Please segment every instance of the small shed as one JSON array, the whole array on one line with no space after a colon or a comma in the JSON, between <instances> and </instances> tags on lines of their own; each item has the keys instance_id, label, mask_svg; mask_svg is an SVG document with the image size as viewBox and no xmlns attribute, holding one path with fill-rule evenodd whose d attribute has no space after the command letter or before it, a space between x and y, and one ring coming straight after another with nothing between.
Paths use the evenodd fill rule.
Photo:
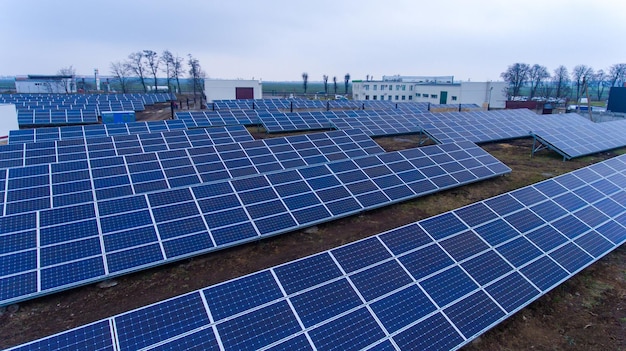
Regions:
<instances>
[{"instance_id":1,"label":"small shed","mask_svg":"<svg viewBox=\"0 0 626 351\"><path fill-rule=\"evenodd\" d=\"M205 79L205 93L208 103L212 102L216 100L254 99L262 99L262 84L260 80L231 80L209 79Z\"/></svg>"}]
</instances>

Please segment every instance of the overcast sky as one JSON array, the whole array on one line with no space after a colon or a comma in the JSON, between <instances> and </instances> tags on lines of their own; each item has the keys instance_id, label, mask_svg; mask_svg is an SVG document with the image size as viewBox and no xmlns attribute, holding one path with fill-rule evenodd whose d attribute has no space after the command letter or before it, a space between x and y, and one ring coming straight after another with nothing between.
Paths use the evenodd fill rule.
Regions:
<instances>
[{"instance_id":1,"label":"overcast sky","mask_svg":"<svg viewBox=\"0 0 626 351\"><path fill-rule=\"evenodd\" d=\"M302 72L308 72L310 81L321 81L324 74L342 81L347 72L354 79L364 79L368 74L379 80L384 75L453 75L456 80L500 80L500 74L513 62L545 65L551 73L561 63L571 70L575 65L585 64L596 69L606 69L612 64L626 62L626 2L622 0L528 0L520 1L498 0L449 0L445 1L393 0L317 0L313 1L255 0L206 1L118 0L0 0L0 76L35 74L54 74L64 67L73 66L79 75L92 75L96 67L102 75L109 75L111 62L126 60L130 53L146 49L160 53L166 49L179 56L194 55L209 78L237 79L262 79L266 81L301 81Z\"/></svg>"}]
</instances>

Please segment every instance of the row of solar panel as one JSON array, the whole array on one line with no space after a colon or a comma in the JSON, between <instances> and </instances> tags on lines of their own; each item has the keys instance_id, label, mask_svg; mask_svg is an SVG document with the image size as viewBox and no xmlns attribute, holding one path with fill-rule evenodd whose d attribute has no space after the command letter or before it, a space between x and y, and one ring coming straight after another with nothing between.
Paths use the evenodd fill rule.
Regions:
<instances>
[{"instance_id":1,"label":"row of solar panel","mask_svg":"<svg viewBox=\"0 0 626 351\"><path fill-rule=\"evenodd\" d=\"M179 259L294 230L322 222L510 172L509 168L475 145L464 143L420 148L361 157L244 178L170 190L0 217L1 252L0 257L0 306L9 303Z\"/></svg>"},{"instance_id":2,"label":"row of solar panel","mask_svg":"<svg viewBox=\"0 0 626 351\"><path fill-rule=\"evenodd\" d=\"M535 139L544 145L560 154L566 159L578 157L622 147L626 145L626 121L622 120L607 122L563 126L556 128L545 128L541 126L532 129L531 133Z\"/></svg>"},{"instance_id":3,"label":"row of solar panel","mask_svg":"<svg viewBox=\"0 0 626 351\"><path fill-rule=\"evenodd\" d=\"M19 94L4 94L0 95L0 102L7 103L35 103L39 102L44 103L54 102L63 103L89 103L101 101L125 101L138 100L147 105L164 102L172 100L176 100L176 95L167 93L139 93L117 94L51 94L21 93Z\"/></svg>"},{"instance_id":4,"label":"row of solar panel","mask_svg":"<svg viewBox=\"0 0 626 351\"><path fill-rule=\"evenodd\" d=\"M370 109L386 109L403 107L404 108L423 111L427 111L429 104L420 102L406 102L399 104L389 101L375 101L371 100L367 101L339 100L320 100L298 99L258 99L254 100L250 99L248 100L216 100L208 104L209 109L219 109L232 110L239 109L243 110L262 109L275 110L279 109L283 110L292 108L297 109L305 108L308 109L323 109L330 106L333 108L347 108L356 109L364 107Z\"/></svg>"},{"instance_id":5,"label":"row of solar panel","mask_svg":"<svg viewBox=\"0 0 626 351\"><path fill-rule=\"evenodd\" d=\"M433 140L438 143L456 142L461 141L483 142L528 137L530 128L537 127L579 125L590 124L588 120L578 115L573 114L544 117L540 117L531 111L525 110L500 110L485 112L477 112L426 114L406 114L397 116L346 118L335 118L330 120L333 127L337 129L359 128L365 131L369 136L385 136L403 133L407 130L421 130Z\"/></svg>"},{"instance_id":6,"label":"row of solar panel","mask_svg":"<svg viewBox=\"0 0 626 351\"><path fill-rule=\"evenodd\" d=\"M156 152L146 152L133 155L114 156L112 151L104 151L104 157L14 168L0 171L3 183L0 192L2 214L6 215L64 206L142 193L259 174L269 172L384 152L382 148L359 130L350 130L288 137ZM247 130L236 134L241 134L248 140Z\"/></svg>"},{"instance_id":7,"label":"row of solar panel","mask_svg":"<svg viewBox=\"0 0 626 351\"><path fill-rule=\"evenodd\" d=\"M104 137L96 136L83 139L73 139L54 141L0 145L0 169L63 162L101 158L105 157L129 155L160 151L184 149L190 148L255 140L244 126L229 126L197 129L185 129L161 132L134 134L128 134Z\"/></svg>"},{"instance_id":8,"label":"row of solar panel","mask_svg":"<svg viewBox=\"0 0 626 351\"><path fill-rule=\"evenodd\" d=\"M19 103L15 104L17 111L33 111L66 110L100 110L104 111L117 110L129 110L142 111L146 109L142 100L123 100L121 101L98 101L85 104L60 104L52 102L48 103L35 102L31 103Z\"/></svg>"},{"instance_id":9,"label":"row of solar panel","mask_svg":"<svg viewBox=\"0 0 626 351\"><path fill-rule=\"evenodd\" d=\"M218 125L234 125L238 124L247 125L254 125L263 124L268 132L274 132L298 130L310 130L321 129L317 127L310 129L307 125L303 125L298 128L291 126L287 126L303 120L313 121L317 124L324 124L324 128L330 128L329 119L339 117L380 116L395 115L407 112L398 109L380 110L345 110L329 111L297 112L285 112L269 110L258 110L237 110L215 111L184 111L175 113L175 118L185 121L189 126L204 127ZM284 125L278 124L275 119L286 122Z\"/></svg>"},{"instance_id":10,"label":"row of solar panel","mask_svg":"<svg viewBox=\"0 0 626 351\"><path fill-rule=\"evenodd\" d=\"M12 350L70 349L87 344L106 350L156 349L163 350L185 349L192 346L207 350L389 350L458 349L625 242L626 236L626 155L399 228L353 243L102 320L94 323L16 347Z\"/></svg>"},{"instance_id":11,"label":"row of solar panel","mask_svg":"<svg viewBox=\"0 0 626 351\"><path fill-rule=\"evenodd\" d=\"M113 124L104 124L80 126L52 127L44 128L13 130L9 131L8 144L30 143L35 142L60 140L81 139L96 137L102 137L118 135L126 135L164 131L169 131L187 129L187 125L182 120L162 120L160 121L136 122Z\"/></svg>"},{"instance_id":12,"label":"row of solar panel","mask_svg":"<svg viewBox=\"0 0 626 351\"><path fill-rule=\"evenodd\" d=\"M47 125L51 124L55 125L70 124L95 124L99 123L98 115L98 111L94 110L31 110L27 111L18 111L17 116L18 126Z\"/></svg>"},{"instance_id":13,"label":"row of solar panel","mask_svg":"<svg viewBox=\"0 0 626 351\"><path fill-rule=\"evenodd\" d=\"M583 126L592 124L589 120L577 114L555 115L551 115L539 116L528 110L522 110L526 111L525 115L510 116L508 119L502 118L506 116L502 112L498 112L493 115L500 115L499 118L485 118L484 113L468 113L469 116L475 115L478 118L472 119L460 118L455 120L451 118L422 125L424 132L439 143L466 140L478 143L524 137L528 137L530 129L545 128ZM455 117L466 117L459 114L451 114Z\"/></svg>"}]
</instances>

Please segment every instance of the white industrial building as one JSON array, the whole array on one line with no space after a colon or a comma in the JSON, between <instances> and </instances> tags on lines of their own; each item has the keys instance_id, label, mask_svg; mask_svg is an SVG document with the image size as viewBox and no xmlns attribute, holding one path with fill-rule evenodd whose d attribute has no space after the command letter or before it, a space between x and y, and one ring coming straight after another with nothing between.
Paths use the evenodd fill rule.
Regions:
<instances>
[{"instance_id":1,"label":"white industrial building","mask_svg":"<svg viewBox=\"0 0 626 351\"><path fill-rule=\"evenodd\" d=\"M455 83L452 76L425 77L421 76L383 76L383 80L376 81L372 80L352 80L352 99L357 100L385 100L397 102L428 102L434 104L475 104L484 108L505 108L507 82L461 82Z\"/></svg>"},{"instance_id":2,"label":"white industrial building","mask_svg":"<svg viewBox=\"0 0 626 351\"><path fill-rule=\"evenodd\" d=\"M16 76L15 81L16 93L53 93L57 94L70 93L76 93L76 81L75 76L71 75L29 75L25 76Z\"/></svg>"},{"instance_id":3,"label":"white industrial building","mask_svg":"<svg viewBox=\"0 0 626 351\"><path fill-rule=\"evenodd\" d=\"M260 80L229 80L205 79L204 84L204 89L207 101L208 103L218 100L252 99L262 99L262 84Z\"/></svg>"}]
</instances>

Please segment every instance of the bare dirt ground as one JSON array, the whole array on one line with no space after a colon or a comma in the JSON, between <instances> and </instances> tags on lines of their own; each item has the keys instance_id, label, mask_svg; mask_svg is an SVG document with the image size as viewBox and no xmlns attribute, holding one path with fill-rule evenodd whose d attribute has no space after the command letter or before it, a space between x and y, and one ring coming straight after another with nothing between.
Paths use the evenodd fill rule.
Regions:
<instances>
[{"instance_id":1,"label":"bare dirt ground","mask_svg":"<svg viewBox=\"0 0 626 351\"><path fill-rule=\"evenodd\" d=\"M302 230L116 278L117 286L103 289L94 284L20 303L18 311L5 311L0 317L0 348L13 346L137 308L162 300L335 247L545 179L609 158L626 151L624 149L565 162L554 153L543 151L531 159L530 152L532 141L528 139L482 145L486 150L513 169L512 174L480 182L320 225L313 230ZM626 247L622 246L494 328L463 349L467 351L487 350L626 350ZM419 144L415 135L375 139L388 151L415 147ZM170 116L169 105L153 107L139 119L164 119ZM274 137L260 132L255 127L249 130L258 138Z\"/></svg>"}]
</instances>

